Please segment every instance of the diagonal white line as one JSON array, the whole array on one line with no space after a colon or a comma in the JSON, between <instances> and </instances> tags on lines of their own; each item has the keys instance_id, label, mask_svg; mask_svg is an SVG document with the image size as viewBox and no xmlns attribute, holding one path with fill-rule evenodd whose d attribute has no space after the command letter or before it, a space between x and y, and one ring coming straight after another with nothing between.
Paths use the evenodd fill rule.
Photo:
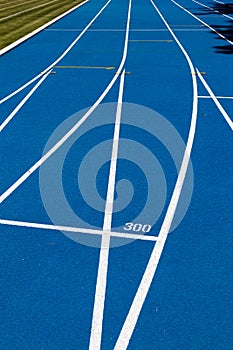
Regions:
<instances>
[{"instance_id":1,"label":"diagonal white line","mask_svg":"<svg viewBox=\"0 0 233 350\"><path fill-rule=\"evenodd\" d=\"M93 313L91 334L89 348L91 350L96 350L100 349L101 345L102 332L103 316L106 292L107 279L108 263L110 244L110 235L112 220L114 197L117 161L119 144L119 139L121 118L121 114L123 93L125 70L124 70L121 76L117 110L116 114L115 125L112 149L109 178L108 185L104 219L103 230L100 253L97 279L95 297Z\"/></svg>"},{"instance_id":2,"label":"diagonal white line","mask_svg":"<svg viewBox=\"0 0 233 350\"><path fill-rule=\"evenodd\" d=\"M0 219L0 224L2 225L13 226L31 228L43 230L62 231L68 232L79 233L95 235L102 235L104 231L102 230L93 229L81 228L64 226L47 224L38 223L21 221L10 220ZM130 233L120 232L110 231L111 238L112 237L123 238L132 240L155 241L157 240L157 237L155 236Z\"/></svg>"},{"instance_id":3,"label":"diagonal white line","mask_svg":"<svg viewBox=\"0 0 233 350\"><path fill-rule=\"evenodd\" d=\"M218 99L233 99L233 96L214 96ZM207 99L213 98L210 96L205 96L199 95L198 98Z\"/></svg>"},{"instance_id":4,"label":"diagonal white line","mask_svg":"<svg viewBox=\"0 0 233 350\"><path fill-rule=\"evenodd\" d=\"M119 142L119 138L121 117L125 71L125 69L121 76L117 108L115 124L110 170L108 186L104 220L103 229L104 232L102 236L98 270L96 288L93 312L92 324L90 337L89 350L100 350L101 346L102 335L103 319L106 291L107 279L108 263L110 244L110 233L112 221L112 216L114 196L115 186L116 170ZM129 0L128 12L123 56L121 71L125 62L127 56L130 22L132 0Z\"/></svg>"},{"instance_id":5,"label":"diagonal white line","mask_svg":"<svg viewBox=\"0 0 233 350\"><path fill-rule=\"evenodd\" d=\"M205 22L200 19L195 15L179 4L177 2L173 0L171 0L175 5L179 7L184 11L186 12L200 22L205 26L209 28L210 30L214 32L219 36L225 40L230 44L233 45L233 42L229 40L223 35L221 34L212 27Z\"/></svg>"},{"instance_id":6,"label":"diagonal white line","mask_svg":"<svg viewBox=\"0 0 233 350\"><path fill-rule=\"evenodd\" d=\"M17 106L3 122L0 126L0 132L2 132L2 131L8 124L18 112L28 100L39 87L44 81L48 76L52 70L49 70L37 83L31 90Z\"/></svg>"},{"instance_id":7,"label":"diagonal white line","mask_svg":"<svg viewBox=\"0 0 233 350\"><path fill-rule=\"evenodd\" d=\"M230 126L231 130L233 130L233 122L220 103L211 89L201 74L197 68L196 69L197 73L199 78L209 94L213 100L215 104L223 116L229 126Z\"/></svg>"},{"instance_id":8,"label":"diagonal white line","mask_svg":"<svg viewBox=\"0 0 233 350\"><path fill-rule=\"evenodd\" d=\"M169 232L176 210L184 182L190 159L196 129L197 113L197 105L198 101L197 94L197 83L196 76L192 74L193 92L193 106L190 129L189 132L188 139L181 166L179 172L173 194L167 210L166 215L159 234L157 242L154 247L145 271L136 294L117 341L114 350L126 350L134 330L142 308L146 298L153 279ZM192 72L194 71L194 67L189 56L167 22L157 7L152 0L150 0L153 6L161 18L168 29L184 55Z\"/></svg>"},{"instance_id":9,"label":"diagonal white line","mask_svg":"<svg viewBox=\"0 0 233 350\"><path fill-rule=\"evenodd\" d=\"M41 77L41 75L45 73L51 69L61 61L81 38L93 23L99 16L109 4L112 0L109 0L101 9L95 16L87 25L83 30L68 47L55 61L42 71L44 72L42 73L41 73L36 76L29 81L13 92L0 100L0 104L4 103L6 101L21 91ZM81 4L77 5L80 6ZM1 55L1 50L0 53Z\"/></svg>"},{"instance_id":10,"label":"diagonal white line","mask_svg":"<svg viewBox=\"0 0 233 350\"><path fill-rule=\"evenodd\" d=\"M225 3L220 1L214 0L212 1L222 4L226 5L225 4Z\"/></svg>"}]
</instances>

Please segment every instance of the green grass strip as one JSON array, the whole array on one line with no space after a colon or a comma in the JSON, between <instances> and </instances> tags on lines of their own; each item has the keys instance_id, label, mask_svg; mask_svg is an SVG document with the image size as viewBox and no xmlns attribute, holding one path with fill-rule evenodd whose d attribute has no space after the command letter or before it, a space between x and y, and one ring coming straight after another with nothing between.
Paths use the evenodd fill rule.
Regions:
<instances>
[{"instance_id":1,"label":"green grass strip","mask_svg":"<svg viewBox=\"0 0 233 350\"><path fill-rule=\"evenodd\" d=\"M79 4L84 0L58 0L54 1L42 0L32 0L24 1L26 0L11 1L9 6L9 0L0 0L0 49L5 47L17 40L26 35L60 15L65 12Z\"/></svg>"}]
</instances>

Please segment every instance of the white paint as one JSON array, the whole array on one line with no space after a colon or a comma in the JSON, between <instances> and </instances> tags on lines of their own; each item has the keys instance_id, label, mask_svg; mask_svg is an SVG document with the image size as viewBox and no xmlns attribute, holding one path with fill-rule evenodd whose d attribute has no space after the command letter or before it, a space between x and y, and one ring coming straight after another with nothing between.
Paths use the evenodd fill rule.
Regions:
<instances>
[{"instance_id":1,"label":"white paint","mask_svg":"<svg viewBox=\"0 0 233 350\"><path fill-rule=\"evenodd\" d=\"M225 3L217 0L213 0L213 1L218 3L226 5L225 4Z\"/></svg>"},{"instance_id":2,"label":"white paint","mask_svg":"<svg viewBox=\"0 0 233 350\"><path fill-rule=\"evenodd\" d=\"M24 105L44 81L48 76L52 70L50 70L43 76L42 77L37 83L23 99L10 114L2 123L0 126L0 133L4 129L17 113Z\"/></svg>"},{"instance_id":3,"label":"white paint","mask_svg":"<svg viewBox=\"0 0 233 350\"><path fill-rule=\"evenodd\" d=\"M200 22L205 26L209 28L210 30L214 32L219 36L225 40L232 45L233 45L233 42L229 40L223 35L218 32L212 27L200 19L185 8L176 2L177 1L171 0L175 5L179 7L193 17Z\"/></svg>"},{"instance_id":4,"label":"white paint","mask_svg":"<svg viewBox=\"0 0 233 350\"><path fill-rule=\"evenodd\" d=\"M131 29L130 32L166 32L169 30L167 29ZM89 29L88 32L125 32L125 30L123 29ZM47 29L47 31L56 31L67 32L78 32L82 30L80 29ZM173 31L207 31L207 29L203 28L196 28L192 29L173 29Z\"/></svg>"},{"instance_id":5,"label":"white paint","mask_svg":"<svg viewBox=\"0 0 233 350\"><path fill-rule=\"evenodd\" d=\"M194 139L196 129L197 113L197 105L198 101L197 96L197 83L196 76L192 74L193 90L193 106L190 129L187 143L182 162L176 183L170 203L156 243L151 255L145 271L138 289L118 339L114 348L114 350L126 350L135 327L140 313L147 295L158 265L174 216L182 189L187 171ZM150 0L152 4L168 29L184 55L189 65L191 71L194 71L194 67L187 53L157 7L152 0Z\"/></svg>"},{"instance_id":6,"label":"white paint","mask_svg":"<svg viewBox=\"0 0 233 350\"><path fill-rule=\"evenodd\" d=\"M82 3L77 5L54 19L50 21L44 25L38 28L32 32L19 39L13 43L4 48L0 50L0 56L4 54L22 43L43 30L69 14L81 6L87 3L90 0L86 0Z\"/></svg>"},{"instance_id":7,"label":"white paint","mask_svg":"<svg viewBox=\"0 0 233 350\"><path fill-rule=\"evenodd\" d=\"M212 99L228 124L230 127L232 131L233 129L233 123L230 118L228 114L226 112L209 86L201 74L198 69L196 69L198 76L201 81Z\"/></svg>"},{"instance_id":8,"label":"white paint","mask_svg":"<svg viewBox=\"0 0 233 350\"><path fill-rule=\"evenodd\" d=\"M225 14L223 14L219 11L212 8L199 2L195 0L192 0L193 2L198 4L203 7L207 8L215 12L216 13L221 15L231 20L233 20L233 19L232 17Z\"/></svg>"},{"instance_id":9,"label":"white paint","mask_svg":"<svg viewBox=\"0 0 233 350\"><path fill-rule=\"evenodd\" d=\"M117 159L118 155L120 129L123 94L125 71L121 74L120 85L117 108L114 131L111 159L107 193L102 237L101 244L99 262L97 279L94 305L92 323L91 334L89 346L89 350L99 350L101 346L102 333L103 317L107 282L108 260L109 256L110 242L111 235L110 235L112 220L116 174Z\"/></svg>"},{"instance_id":10,"label":"white paint","mask_svg":"<svg viewBox=\"0 0 233 350\"><path fill-rule=\"evenodd\" d=\"M91 333L89 346L89 350L100 350L102 337L103 316L106 292L107 278L108 262L110 243L110 233L111 227L115 185L116 167L117 158L119 142L119 137L121 116L123 93L125 70L121 76L117 110L115 124L113 143L111 161L107 195L103 228L104 233L103 233L102 237L99 262L97 278L95 297L93 313ZM123 55L121 64L117 72L121 72L124 66L127 55L128 45L131 10L132 0L129 0L128 12L126 30Z\"/></svg>"},{"instance_id":11,"label":"white paint","mask_svg":"<svg viewBox=\"0 0 233 350\"><path fill-rule=\"evenodd\" d=\"M80 228L64 226L45 224L30 222L18 221L12 220L8 220L0 219L0 224L3 225L31 228L43 230L62 231L75 233L79 233L95 235L101 235L103 234L103 230L88 229L84 228ZM124 239L150 241L156 241L157 237L156 236L136 234L128 234L124 232L120 232L110 231L110 233L111 237L124 238Z\"/></svg>"},{"instance_id":12,"label":"white paint","mask_svg":"<svg viewBox=\"0 0 233 350\"><path fill-rule=\"evenodd\" d=\"M216 96L217 99L233 99L233 96ZM198 98L207 99L213 98L210 96L198 96Z\"/></svg>"},{"instance_id":13,"label":"white paint","mask_svg":"<svg viewBox=\"0 0 233 350\"><path fill-rule=\"evenodd\" d=\"M0 22L3 21L4 21L9 19L20 15L34 10L35 9L43 7L47 5L58 1L59 0L52 0L52 1L44 3L44 4L39 5L32 8L27 9L13 14L2 18L0 18Z\"/></svg>"}]
</instances>

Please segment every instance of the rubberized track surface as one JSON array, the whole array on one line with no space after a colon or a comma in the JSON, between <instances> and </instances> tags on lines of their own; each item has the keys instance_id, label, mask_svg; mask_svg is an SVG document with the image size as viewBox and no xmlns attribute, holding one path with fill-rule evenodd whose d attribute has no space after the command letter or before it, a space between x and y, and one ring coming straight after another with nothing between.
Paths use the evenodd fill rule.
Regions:
<instances>
[{"instance_id":1,"label":"rubberized track surface","mask_svg":"<svg viewBox=\"0 0 233 350\"><path fill-rule=\"evenodd\" d=\"M92 0L7 53L0 57L1 87L0 91L1 207L1 349L101 349L105 350L142 349L231 349L233 342L231 329L232 319L232 166L231 134L232 130L233 91L232 57L233 45L231 34L233 17L232 4L218 1L164 0L100 1ZM62 202L60 181L67 201ZM84 173L77 182L78 166ZM166 182L166 197L161 196ZM182 137L185 147L180 140L178 134Z\"/></svg>"}]
</instances>

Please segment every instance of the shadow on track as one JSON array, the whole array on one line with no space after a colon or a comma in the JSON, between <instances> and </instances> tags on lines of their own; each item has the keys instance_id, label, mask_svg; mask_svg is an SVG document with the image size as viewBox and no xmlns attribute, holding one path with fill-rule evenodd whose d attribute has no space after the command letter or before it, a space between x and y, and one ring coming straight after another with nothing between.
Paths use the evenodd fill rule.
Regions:
<instances>
[{"instance_id":1,"label":"shadow on track","mask_svg":"<svg viewBox=\"0 0 233 350\"><path fill-rule=\"evenodd\" d=\"M194 14L198 16L217 14L215 13L217 12L221 14L228 15L229 15L233 14L233 4L231 3L222 4L218 3L219 4L212 4L212 3L208 6L212 8L210 9L206 8L204 9L200 7L199 11ZM226 37L226 39L233 42L233 21L229 20L227 20L225 24L219 25L211 25L216 31ZM233 54L233 45L229 44L224 44L226 45L220 45L214 46L214 50L215 49L217 53L226 54ZM219 37L215 38L222 41L225 40Z\"/></svg>"}]
</instances>

